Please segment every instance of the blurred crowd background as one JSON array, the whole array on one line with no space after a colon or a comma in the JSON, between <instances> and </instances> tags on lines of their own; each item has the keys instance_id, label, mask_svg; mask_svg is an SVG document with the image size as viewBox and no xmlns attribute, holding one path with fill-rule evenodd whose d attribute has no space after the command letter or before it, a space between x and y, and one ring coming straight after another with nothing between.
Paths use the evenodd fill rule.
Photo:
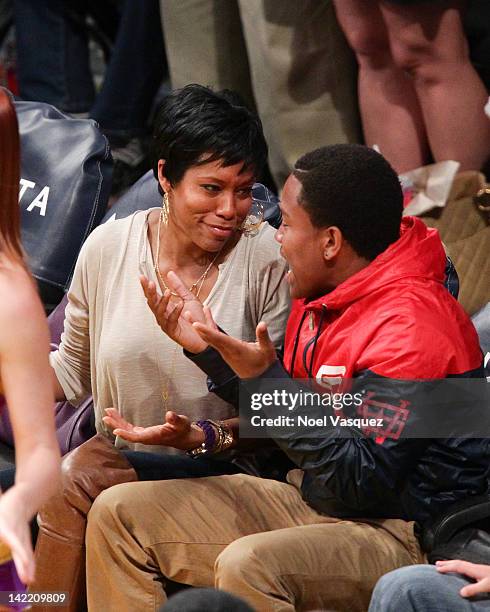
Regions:
<instances>
[{"instance_id":1,"label":"blurred crowd background","mask_svg":"<svg viewBox=\"0 0 490 612\"><path fill-rule=\"evenodd\" d=\"M0 81L22 99L49 102L66 113L96 119L109 140L115 162L112 193L120 194L150 167L146 143L156 103L169 89L196 82L216 88L233 88L260 113L270 148L269 169L262 182L278 191L295 161L303 152L327 144L357 141L377 146L400 174L435 160L453 159L461 163L461 170L485 168L490 148L490 122L483 112L490 86L490 4L489 0L413 2L401 0L197 0L0 0Z\"/></svg>"}]
</instances>

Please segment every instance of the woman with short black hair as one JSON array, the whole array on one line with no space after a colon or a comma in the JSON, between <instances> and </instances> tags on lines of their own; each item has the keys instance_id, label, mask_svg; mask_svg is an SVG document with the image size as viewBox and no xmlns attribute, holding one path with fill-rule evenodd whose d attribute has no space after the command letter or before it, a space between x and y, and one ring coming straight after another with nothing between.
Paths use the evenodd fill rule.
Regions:
<instances>
[{"instance_id":1,"label":"woman with short black hair","mask_svg":"<svg viewBox=\"0 0 490 612\"><path fill-rule=\"evenodd\" d=\"M283 281L286 271L271 226L246 221L252 204L251 189L266 160L267 150L259 118L239 103L231 92L214 92L202 86L191 85L169 95L157 115L153 140L154 170L163 199L162 208L139 211L126 218L101 225L91 234L80 253L68 297L64 332L59 349L50 356L56 379L56 396L76 404L93 392L97 436L71 453L63 463L63 490L40 514L40 533L35 553L40 568L34 589L41 591L58 590L70 591L73 610L77 606L83 583L84 537L86 515L94 498L104 489L120 482L229 473L245 470L242 456L212 455L211 447L195 461L183 452L202 445L205 429L212 436L211 426L235 414L230 404L208 393L205 375L185 358L180 348L161 331L146 303L139 276L148 277L176 310L182 306L172 290L170 270L178 273L192 298L211 306L222 328L245 340L251 340L260 319L268 321L276 345L281 345L289 307L288 289ZM132 441L111 435L115 418L134 423ZM150 440L137 434L150 430ZM225 438L215 451L226 449ZM247 237L247 226L256 235ZM184 433L175 425L185 423Z\"/></svg>"}]
</instances>

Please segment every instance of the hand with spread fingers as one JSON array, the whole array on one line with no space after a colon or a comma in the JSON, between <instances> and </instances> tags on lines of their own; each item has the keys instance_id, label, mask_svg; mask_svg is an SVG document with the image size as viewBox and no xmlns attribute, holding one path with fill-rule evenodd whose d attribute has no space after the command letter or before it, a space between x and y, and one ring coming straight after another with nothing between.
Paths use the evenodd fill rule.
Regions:
<instances>
[{"instance_id":1,"label":"hand with spread fingers","mask_svg":"<svg viewBox=\"0 0 490 612\"><path fill-rule=\"evenodd\" d=\"M477 581L464 587L460 590L461 597L470 597L482 593L490 593L490 565L482 565L460 560L450 560L446 561L436 561L436 569L441 573L460 573Z\"/></svg>"},{"instance_id":2,"label":"hand with spread fingers","mask_svg":"<svg viewBox=\"0 0 490 612\"><path fill-rule=\"evenodd\" d=\"M161 329L174 341L190 352L195 353L201 352L207 348L207 344L196 332L188 321L181 316L184 310L190 313L194 321L205 321L202 304L196 296L186 287L176 273L170 271L167 275L168 288L161 297L157 292L155 283L144 276L140 276L140 282L149 306L153 313ZM178 297L178 301L175 305L171 301L172 296Z\"/></svg>"},{"instance_id":3,"label":"hand with spread fingers","mask_svg":"<svg viewBox=\"0 0 490 612\"><path fill-rule=\"evenodd\" d=\"M190 312L186 311L183 316L189 321L204 343L215 348L240 378L247 379L259 376L271 366L277 358L276 350L269 336L266 323L260 322L256 327L256 342L246 342L232 337L219 330L213 319L209 308L204 307L205 322L195 320Z\"/></svg>"},{"instance_id":4,"label":"hand with spread fingers","mask_svg":"<svg viewBox=\"0 0 490 612\"><path fill-rule=\"evenodd\" d=\"M130 442L151 445L161 445L176 448L182 450L187 450L195 448L204 442L204 435L202 430L191 422L189 418L184 415L179 415L171 411L167 411L164 424L160 425L145 427L135 426L124 419L115 408L109 408L105 410L106 415L103 418L104 423L113 429L113 434Z\"/></svg>"}]
</instances>

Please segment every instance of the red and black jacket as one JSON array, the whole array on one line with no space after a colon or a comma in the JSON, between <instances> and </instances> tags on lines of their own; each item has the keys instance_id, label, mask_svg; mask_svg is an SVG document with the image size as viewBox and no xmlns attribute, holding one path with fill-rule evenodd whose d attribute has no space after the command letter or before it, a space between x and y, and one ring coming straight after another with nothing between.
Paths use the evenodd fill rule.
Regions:
<instances>
[{"instance_id":1,"label":"red and black jacket","mask_svg":"<svg viewBox=\"0 0 490 612\"><path fill-rule=\"evenodd\" d=\"M277 379L277 386L291 392L300 388L300 379L315 379L321 384L326 381L336 384L350 378L353 394L358 389L381 397L393 407L413 404L421 381L434 381L450 377L483 377L482 357L476 332L468 316L444 286L445 253L437 232L415 218L404 218L400 238L365 268L324 296L308 302L301 300L295 301L287 326L283 364L276 362L261 378L270 385L270 379ZM318 511L335 516L390 517L423 522L442 514L452 502L487 492L490 461L490 440L475 438L428 438L368 436L356 431L346 438L344 429L333 427L322 428L319 438L305 437L298 432L275 436L275 441L295 464L305 471L302 489L304 499ZM208 357L208 365L204 368L219 388L225 380L210 364ZM424 419L423 410L410 411L407 426L416 418Z\"/></svg>"}]
</instances>

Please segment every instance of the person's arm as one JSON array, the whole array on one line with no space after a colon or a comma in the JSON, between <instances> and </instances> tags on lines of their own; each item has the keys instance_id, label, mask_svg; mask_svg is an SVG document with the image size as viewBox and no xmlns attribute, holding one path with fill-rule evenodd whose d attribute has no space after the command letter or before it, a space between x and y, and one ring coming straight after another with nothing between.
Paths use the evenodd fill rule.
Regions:
<instances>
[{"instance_id":1,"label":"person's arm","mask_svg":"<svg viewBox=\"0 0 490 612\"><path fill-rule=\"evenodd\" d=\"M301 427L270 432L275 442L292 461L306 472L308 486L303 488L310 504L320 508L328 498L330 510L335 512L335 504L342 506L342 513L347 506L355 515L371 509L382 500L387 501L390 494L411 470L427 444L428 440L407 439L397 440L385 440L383 444L377 444L373 438L366 437L357 428L347 428L328 424L320 428L317 438L310 431L306 437ZM310 390L297 380L291 378L278 359L264 323L257 326L257 342L247 343L228 336L216 327L209 312L208 323L194 321L193 326L205 343L214 348L195 356L192 360L210 376L217 387L230 388L238 382L230 376L233 371L241 379L254 379L254 392L258 393L271 391L271 378L275 381L275 389L294 395ZM354 394L360 386L364 395L368 390L396 406L401 401L400 393L414 394L413 384L408 382L405 391L401 385L389 386L381 377L371 376L367 372L367 377L355 378ZM276 418L278 409L274 406L263 406L262 416ZM327 412L319 409L317 414L308 415L319 419ZM299 412L292 410L289 415L295 418Z\"/></svg>"},{"instance_id":2,"label":"person's arm","mask_svg":"<svg viewBox=\"0 0 490 612\"><path fill-rule=\"evenodd\" d=\"M431 440L404 436L416 426L421 414L413 404L417 395L417 385L410 381L391 381L368 371L352 380L353 385L349 392L354 397L358 392L362 398L373 397L376 402L391 406L395 410L406 401L412 406L402 435L398 440L389 434L383 439L368 438L359 427L335 425L330 419L322 420L329 411L321 406L315 409L300 407L289 411L288 415L295 419L300 415L321 420L321 426L304 428L298 427L279 429L274 428L271 435L276 443L297 466L305 471L303 494L308 503L324 512L345 515L347 507L354 516L376 511L381 516L390 509L390 504L398 505L399 485L407 479ZM280 362L276 362L253 382L254 393L270 392L272 380L276 389L297 397L312 389L291 378ZM264 405L260 411L264 417L277 417L277 407ZM350 416L351 406L336 413ZM389 427L389 423L384 423L383 428Z\"/></svg>"},{"instance_id":3,"label":"person's arm","mask_svg":"<svg viewBox=\"0 0 490 612\"><path fill-rule=\"evenodd\" d=\"M203 371L207 376L207 382L208 390L216 395L237 409L239 406L239 387L240 379L234 371L226 362L217 350L209 345L204 351L193 353L184 349L184 355Z\"/></svg>"},{"instance_id":4,"label":"person's arm","mask_svg":"<svg viewBox=\"0 0 490 612\"><path fill-rule=\"evenodd\" d=\"M160 425L145 427L136 426L124 419L115 408L107 408L103 419L104 423L113 430L114 435L133 443L151 445L166 446L186 451L200 447L205 441L205 432L187 417L168 410L165 416L165 422ZM246 451L265 446L274 446L271 440L262 438L258 439L248 438L242 440L239 436L239 418L235 417L220 422L232 433L233 441L225 450L236 449Z\"/></svg>"},{"instance_id":5,"label":"person's arm","mask_svg":"<svg viewBox=\"0 0 490 612\"><path fill-rule=\"evenodd\" d=\"M55 433L53 409L54 400L48 359L49 347L49 333L43 309L34 287L26 272L22 271L9 272L10 280L3 273L0 282L1 292L5 297L0 304L0 373L14 435L16 462L16 474L15 485L0 497L0 535L11 548L21 578L29 583L33 577L33 562L28 523L39 509L55 491L60 481L60 452Z\"/></svg>"},{"instance_id":6,"label":"person's arm","mask_svg":"<svg viewBox=\"0 0 490 612\"><path fill-rule=\"evenodd\" d=\"M215 326L211 313L186 287L174 272L169 272L166 281L171 290L180 296L181 302L174 305L170 301L171 294L168 289L162 296L158 294L155 283L142 276L140 280L147 302L163 332L184 348L184 353L208 375L208 390L237 408L239 379L215 349L208 346L193 328L191 321L201 321L205 324ZM275 346L282 346L285 327L290 307L289 290L285 282L286 266L275 250L268 254L261 253L263 261L256 272L250 297L252 309L259 321L262 317L271 324L272 352L276 356ZM136 426L124 419L115 408L109 408L102 420L113 429L113 433L129 441L145 444L172 446L184 450L196 448L204 442L204 435L201 429L193 426L187 417L168 411L165 424L145 428ZM227 448L246 450L272 445L271 441L249 439L239 440L239 418L231 418L222 421L233 435L233 444Z\"/></svg>"},{"instance_id":7,"label":"person's arm","mask_svg":"<svg viewBox=\"0 0 490 612\"><path fill-rule=\"evenodd\" d=\"M50 375L51 379L54 398L56 402L61 402L66 400L65 392L60 383L56 374L56 372L53 367L52 368L50 364Z\"/></svg>"},{"instance_id":8,"label":"person's arm","mask_svg":"<svg viewBox=\"0 0 490 612\"><path fill-rule=\"evenodd\" d=\"M318 436L314 438L311 428L306 437L303 430L295 428L290 431L275 430L270 434L274 441L293 462L307 473L305 492L312 504L320 506L325 498L329 498L330 508L335 506L335 499L341 503L342 507L347 506L357 513L371 508L382 500L387 503L388 492L393 490L397 483L407 475L426 446L427 441L414 439L401 440L394 443L388 439L381 445L371 438L366 437L356 428L323 425L318 431ZM241 381L216 349L209 347L206 351L196 355L186 353L188 357L206 373L212 382L210 388L238 406L238 387ZM312 391L309 387L290 377L279 360L275 360L263 373L253 380L254 393L270 392L271 380L276 380L275 389L297 396ZM401 401L402 384L393 385L391 398L387 397L388 384L380 377L358 378L351 394L362 388L363 395L369 391L396 405ZM277 416L277 408L273 406L263 406L261 416L273 418ZM317 414L308 413L308 417L321 419L327 413L320 409ZM413 383L408 383L406 388L407 394L414 394ZM294 420L301 411L293 410L288 413ZM234 345L235 354L239 360L239 345Z\"/></svg>"},{"instance_id":9,"label":"person's arm","mask_svg":"<svg viewBox=\"0 0 490 612\"><path fill-rule=\"evenodd\" d=\"M72 281L67 295L68 301L65 311L64 329L58 349L50 353L50 362L52 369L52 378L54 394L57 401L67 400L76 406L91 394L91 367L90 363L91 351L89 329L89 289L99 283L101 251L103 247L103 237L99 231L104 225L94 230L82 247L77 260ZM103 291L101 285L98 290Z\"/></svg>"},{"instance_id":10,"label":"person's arm","mask_svg":"<svg viewBox=\"0 0 490 612\"><path fill-rule=\"evenodd\" d=\"M163 296L158 295L155 284L142 276L141 283L149 306L162 330L172 339L183 347L185 355L190 359L208 375L208 389L226 402L236 407L238 402L238 379L233 371L213 348L207 345L192 328L186 315L190 315L192 320L215 325L211 317L206 317L206 311L200 301L188 290L175 273L169 272L166 281L171 290L181 296L181 303L174 306L170 304L170 291ZM291 305L291 299L286 277L288 265L280 255L278 245L271 237L273 230L266 225L259 236L254 238L253 247L250 252L249 271L249 291L248 298L253 319L256 325L262 321L267 325L268 333L276 350L281 351L283 344L285 331ZM236 427L232 421L231 426Z\"/></svg>"}]
</instances>

